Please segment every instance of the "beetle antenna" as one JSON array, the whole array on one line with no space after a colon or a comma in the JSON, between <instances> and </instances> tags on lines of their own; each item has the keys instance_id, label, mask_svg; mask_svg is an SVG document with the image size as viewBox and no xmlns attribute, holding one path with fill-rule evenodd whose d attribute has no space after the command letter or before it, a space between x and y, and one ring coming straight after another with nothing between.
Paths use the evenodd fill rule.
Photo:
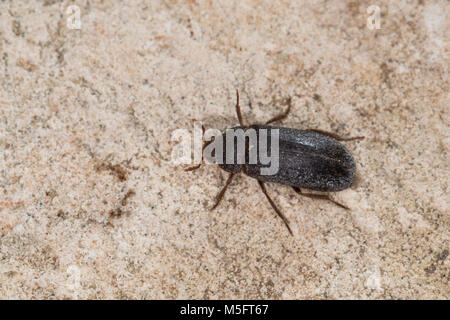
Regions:
<instances>
[{"instance_id":1,"label":"beetle antenna","mask_svg":"<svg viewBox=\"0 0 450 320\"><path fill-rule=\"evenodd\" d=\"M241 112L239 102L239 93L237 88L236 91L236 111L239 122L241 126L244 126L243 121L242 115Z\"/></svg>"}]
</instances>

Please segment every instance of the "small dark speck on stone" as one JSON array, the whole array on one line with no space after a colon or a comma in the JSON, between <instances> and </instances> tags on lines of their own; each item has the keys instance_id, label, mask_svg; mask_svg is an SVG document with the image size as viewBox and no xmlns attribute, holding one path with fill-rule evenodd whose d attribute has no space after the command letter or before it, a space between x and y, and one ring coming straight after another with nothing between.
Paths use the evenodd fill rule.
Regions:
<instances>
[{"instance_id":1,"label":"small dark speck on stone","mask_svg":"<svg viewBox=\"0 0 450 320\"><path fill-rule=\"evenodd\" d=\"M437 267L433 264L431 265L428 267L427 267L424 269L427 274L431 274L435 272L436 268Z\"/></svg>"},{"instance_id":2,"label":"small dark speck on stone","mask_svg":"<svg viewBox=\"0 0 450 320\"><path fill-rule=\"evenodd\" d=\"M58 0L44 0L44 4L42 5L46 6L50 6L59 2Z\"/></svg>"},{"instance_id":3,"label":"small dark speck on stone","mask_svg":"<svg viewBox=\"0 0 450 320\"><path fill-rule=\"evenodd\" d=\"M109 215L112 218L121 217L124 212L123 211L121 208L115 208L117 209L110 210Z\"/></svg>"},{"instance_id":4,"label":"small dark speck on stone","mask_svg":"<svg viewBox=\"0 0 450 320\"><path fill-rule=\"evenodd\" d=\"M16 271L9 271L4 274L9 277L13 277L18 274Z\"/></svg>"},{"instance_id":5,"label":"small dark speck on stone","mask_svg":"<svg viewBox=\"0 0 450 320\"><path fill-rule=\"evenodd\" d=\"M313 99L316 101L321 101L321 96L319 94L316 93L313 95Z\"/></svg>"},{"instance_id":6,"label":"small dark speck on stone","mask_svg":"<svg viewBox=\"0 0 450 320\"><path fill-rule=\"evenodd\" d=\"M135 191L130 189L125 195L122 200L121 203L122 206L128 205L127 204L129 198L134 196L136 194Z\"/></svg>"},{"instance_id":7,"label":"small dark speck on stone","mask_svg":"<svg viewBox=\"0 0 450 320\"><path fill-rule=\"evenodd\" d=\"M439 254L437 256L437 260L445 260L449 254L449 250L446 249L444 250Z\"/></svg>"},{"instance_id":8,"label":"small dark speck on stone","mask_svg":"<svg viewBox=\"0 0 450 320\"><path fill-rule=\"evenodd\" d=\"M21 24L18 20L14 20L12 26L12 30L15 35L19 37L24 35L24 33L22 29Z\"/></svg>"},{"instance_id":9,"label":"small dark speck on stone","mask_svg":"<svg viewBox=\"0 0 450 320\"><path fill-rule=\"evenodd\" d=\"M112 175L114 175L118 180L122 182L127 180L128 178L128 171L119 165L120 164L113 165L109 163L105 163L98 165L96 168L97 171L105 170L105 169L110 171Z\"/></svg>"}]
</instances>

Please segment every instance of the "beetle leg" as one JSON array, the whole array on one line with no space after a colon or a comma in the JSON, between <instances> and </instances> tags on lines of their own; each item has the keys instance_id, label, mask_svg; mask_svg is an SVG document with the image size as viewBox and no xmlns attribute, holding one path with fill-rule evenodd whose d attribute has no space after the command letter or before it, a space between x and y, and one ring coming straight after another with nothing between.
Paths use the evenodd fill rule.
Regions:
<instances>
[{"instance_id":1,"label":"beetle leg","mask_svg":"<svg viewBox=\"0 0 450 320\"><path fill-rule=\"evenodd\" d=\"M203 153L204 149L209 143L206 141L204 141L202 147L202 157L201 162L197 165L190 167L184 169L185 172L192 171L199 169L203 163Z\"/></svg>"},{"instance_id":2,"label":"beetle leg","mask_svg":"<svg viewBox=\"0 0 450 320\"><path fill-rule=\"evenodd\" d=\"M222 199L228 187L231 183L234 175L234 173L230 173L230 175L229 175L225 185L219 193L216 198L216 201L212 208L210 209L211 211L215 209L218 205Z\"/></svg>"},{"instance_id":3,"label":"beetle leg","mask_svg":"<svg viewBox=\"0 0 450 320\"><path fill-rule=\"evenodd\" d=\"M268 194L266 190L263 182L258 180L258 182L262 190L262 191L267 198L270 203L272 207L276 212L281 219L282 219L286 226L290 234L293 236L293 233L290 227L287 219L281 212L277 207L273 201Z\"/></svg>"},{"instance_id":4,"label":"beetle leg","mask_svg":"<svg viewBox=\"0 0 450 320\"><path fill-rule=\"evenodd\" d=\"M198 165L191 167L186 168L183 170L187 172L189 171L193 171L199 169L201 166L201 164L198 164Z\"/></svg>"},{"instance_id":5,"label":"beetle leg","mask_svg":"<svg viewBox=\"0 0 450 320\"><path fill-rule=\"evenodd\" d=\"M267 125L273 122L279 121L285 119L287 117L290 112L291 106L291 99L289 96L288 101L288 107L286 111L274 117L265 123Z\"/></svg>"},{"instance_id":6,"label":"beetle leg","mask_svg":"<svg viewBox=\"0 0 450 320\"><path fill-rule=\"evenodd\" d=\"M242 115L241 112L239 102L239 93L237 88L236 91L236 111L239 122L241 126L244 126L243 121Z\"/></svg>"},{"instance_id":7,"label":"beetle leg","mask_svg":"<svg viewBox=\"0 0 450 320\"><path fill-rule=\"evenodd\" d=\"M318 129L308 129L308 131L312 131L315 132L334 138L335 140L342 141L347 141L364 139L366 137L362 136L350 137L346 138L334 133Z\"/></svg>"},{"instance_id":8,"label":"beetle leg","mask_svg":"<svg viewBox=\"0 0 450 320\"><path fill-rule=\"evenodd\" d=\"M202 147L202 158L201 163L195 166L186 168L183 170L187 172L189 171L193 171L196 170L201 167L201 166L203 163L203 154L205 147L209 145L212 141L204 141Z\"/></svg>"},{"instance_id":9,"label":"beetle leg","mask_svg":"<svg viewBox=\"0 0 450 320\"><path fill-rule=\"evenodd\" d=\"M325 200L329 201L337 205L338 206L347 210L351 210L348 207L330 198L329 195L313 194L307 193L303 193L300 188L294 187L292 187L294 191L300 195L314 199Z\"/></svg>"},{"instance_id":10,"label":"beetle leg","mask_svg":"<svg viewBox=\"0 0 450 320\"><path fill-rule=\"evenodd\" d=\"M202 148L202 156L200 164L190 167L184 169L184 171L192 171L196 170L201 167L201 165L203 162L203 153L205 146L206 148L207 142L205 141L203 141ZM202 124L202 130L203 134L202 135L202 140L205 132L205 128Z\"/></svg>"}]
</instances>

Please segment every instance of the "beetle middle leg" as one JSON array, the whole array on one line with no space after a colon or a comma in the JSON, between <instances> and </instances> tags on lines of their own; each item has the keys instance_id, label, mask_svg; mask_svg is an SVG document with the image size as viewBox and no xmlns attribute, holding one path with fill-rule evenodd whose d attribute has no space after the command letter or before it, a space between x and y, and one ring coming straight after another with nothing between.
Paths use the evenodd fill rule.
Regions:
<instances>
[{"instance_id":1,"label":"beetle middle leg","mask_svg":"<svg viewBox=\"0 0 450 320\"><path fill-rule=\"evenodd\" d=\"M311 131L319 133L323 135L328 136L338 141L347 141L364 139L365 138L364 136L348 137L343 137L335 133L330 132L318 129L308 129L308 131Z\"/></svg>"},{"instance_id":2,"label":"beetle middle leg","mask_svg":"<svg viewBox=\"0 0 450 320\"><path fill-rule=\"evenodd\" d=\"M294 187L292 187L294 191L298 194L309 198L322 200L326 200L331 202L342 208L346 209L347 210L351 210L348 207L330 198L329 195L314 194L308 193L303 193L300 188Z\"/></svg>"},{"instance_id":3,"label":"beetle middle leg","mask_svg":"<svg viewBox=\"0 0 450 320\"><path fill-rule=\"evenodd\" d=\"M219 193L216 198L216 201L212 208L210 209L211 211L215 209L219 204L223 197L228 187L231 183L234 175L235 175L234 173L230 173L230 174L228 177L225 185Z\"/></svg>"},{"instance_id":4,"label":"beetle middle leg","mask_svg":"<svg viewBox=\"0 0 450 320\"><path fill-rule=\"evenodd\" d=\"M273 201L268 194L265 187L263 182L259 180L258 181L258 182L264 194L267 198L272 207L281 219L282 219L291 235L293 236L293 233L289 225L289 223L287 219L281 212L277 207Z\"/></svg>"}]
</instances>

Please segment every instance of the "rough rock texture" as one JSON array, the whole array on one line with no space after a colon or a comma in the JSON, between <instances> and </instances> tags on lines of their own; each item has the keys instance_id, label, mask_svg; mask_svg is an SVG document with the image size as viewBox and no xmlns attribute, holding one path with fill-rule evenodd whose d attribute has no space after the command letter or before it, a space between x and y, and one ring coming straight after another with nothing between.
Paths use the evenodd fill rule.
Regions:
<instances>
[{"instance_id":1,"label":"rough rock texture","mask_svg":"<svg viewBox=\"0 0 450 320\"><path fill-rule=\"evenodd\" d=\"M367 28L368 8L373 1L96 1L39 1L0 1L0 298L268 298L279 299L392 298L450 298L450 240L449 195L450 101L449 74L450 6L448 1L376 1L381 10L381 30ZM203 120L207 127L222 128L236 124L234 89L240 89L243 114L249 122L265 120L285 109L284 99L292 97L292 115L281 124L297 128L318 128L346 135L365 135L365 140L345 143L358 163L358 184L332 196L353 209L349 212L327 203L299 197L287 187L270 184L267 189L289 220L295 236L291 237L253 180L243 175L233 182L217 211L209 212L214 196L225 182L226 174L211 164L188 174L170 161L176 141L171 141L172 132L180 128L192 131L192 119ZM69 29L66 8L74 3L81 9L81 29Z\"/></svg>"}]
</instances>

